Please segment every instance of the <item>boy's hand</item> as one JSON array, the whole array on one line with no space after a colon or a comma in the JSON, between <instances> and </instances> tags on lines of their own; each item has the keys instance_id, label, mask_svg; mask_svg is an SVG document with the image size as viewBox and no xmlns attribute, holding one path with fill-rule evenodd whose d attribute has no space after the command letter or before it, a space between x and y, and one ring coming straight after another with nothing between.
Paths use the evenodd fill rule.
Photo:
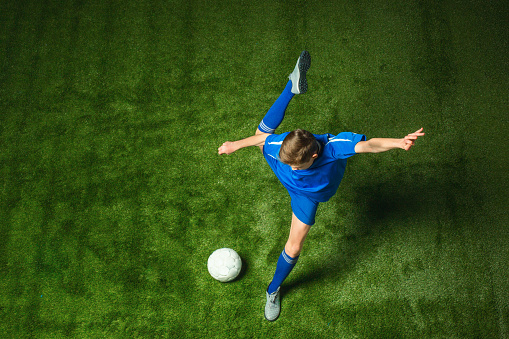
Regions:
<instances>
[{"instance_id":1,"label":"boy's hand","mask_svg":"<svg viewBox=\"0 0 509 339\"><path fill-rule=\"evenodd\" d=\"M228 142L228 141L224 143L223 144L222 146L218 148L218 154L230 154L236 151L237 149L234 142Z\"/></svg>"},{"instance_id":2,"label":"boy's hand","mask_svg":"<svg viewBox=\"0 0 509 339\"><path fill-rule=\"evenodd\" d=\"M407 152L415 143L415 139L416 141L418 137L423 136L426 134L422 132L423 130L423 128L422 128L418 130L417 131L406 136L402 139L402 148L406 150Z\"/></svg>"}]
</instances>

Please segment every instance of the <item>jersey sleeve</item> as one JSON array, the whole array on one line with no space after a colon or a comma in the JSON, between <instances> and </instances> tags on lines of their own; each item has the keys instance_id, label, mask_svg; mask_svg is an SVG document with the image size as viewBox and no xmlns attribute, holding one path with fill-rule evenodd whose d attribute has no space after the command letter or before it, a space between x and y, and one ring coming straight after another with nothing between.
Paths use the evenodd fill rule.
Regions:
<instances>
[{"instance_id":1,"label":"jersey sleeve","mask_svg":"<svg viewBox=\"0 0 509 339\"><path fill-rule=\"evenodd\" d=\"M288 133L283 133L285 134L272 134L267 137L264 144L263 153L275 159L279 159L279 153L281 145L284 139Z\"/></svg>"},{"instance_id":2,"label":"jersey sleeve","mask_svg":"<svg viewBox=\"0 0 509 339\"><path fill-rule=\"evenodd\" d=\"M328 141L327 146L331 147L331 154L334 158L339 159L345 159L350 157L356 154L355 147L358 142L366 140L366 136L362 134L358 134L350 132L343 132L335 136L332 136Z\"/></svg>"}]
</instances>

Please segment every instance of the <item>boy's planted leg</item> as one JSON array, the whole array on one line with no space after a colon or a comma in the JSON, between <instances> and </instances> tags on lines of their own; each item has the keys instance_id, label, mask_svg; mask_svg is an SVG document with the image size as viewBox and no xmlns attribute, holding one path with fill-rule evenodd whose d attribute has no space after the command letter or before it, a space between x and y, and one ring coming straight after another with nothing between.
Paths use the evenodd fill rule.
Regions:
<instances>
[{"instance_id":1,"label":"boy's planted leg","mask_svg":"<svg viewBox=\"0 0 509 339\"><path fill-rule=\"evenodd\" d=\"M290 273L296 264L302 249L303 244L311 226L303 223L292 213L292 221L290 233L287 243L278 260L275 273L272 281L269 285L266 292L265 318L270 321L276 320L279 316L281 308L280 303L280 286Z\"/></svg>"}]
</instances>

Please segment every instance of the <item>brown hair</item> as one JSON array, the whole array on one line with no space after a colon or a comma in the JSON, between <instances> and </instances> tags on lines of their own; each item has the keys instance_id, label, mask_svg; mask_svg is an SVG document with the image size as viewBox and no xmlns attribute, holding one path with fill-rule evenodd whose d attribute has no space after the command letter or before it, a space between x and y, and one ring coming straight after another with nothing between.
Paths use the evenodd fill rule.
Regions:
<instances>
[{"instance_id":1,"label":"brown hair","mask_svg":"<svg viewBox=\"0 0 509 339\"><path fill-rule=\"evenodd\" d=\"M313 134L305 130L298 129L289 133L282 142L279 154L280 161L291 166L297 166L310 161L313 155L319 153L319 146L317 141Z\"/></svg>"}]
</instances>

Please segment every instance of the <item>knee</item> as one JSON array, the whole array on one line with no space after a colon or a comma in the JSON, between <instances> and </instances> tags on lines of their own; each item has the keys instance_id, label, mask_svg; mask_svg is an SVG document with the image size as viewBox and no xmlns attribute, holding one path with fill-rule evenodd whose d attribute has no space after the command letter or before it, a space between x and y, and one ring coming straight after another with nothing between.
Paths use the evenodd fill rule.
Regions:
<instances>
[{"instance_id":1,"label":"knee","mask_svg":"<svg viewBox=\"0 0 509 339\"><path fill-rule=\"evenodd\" d=\"M287 242L286 246L285 247L285 251L290 257L294 258L300 255L302 248L302 244L298 243Z\"/></svg>"}]
</instances>

